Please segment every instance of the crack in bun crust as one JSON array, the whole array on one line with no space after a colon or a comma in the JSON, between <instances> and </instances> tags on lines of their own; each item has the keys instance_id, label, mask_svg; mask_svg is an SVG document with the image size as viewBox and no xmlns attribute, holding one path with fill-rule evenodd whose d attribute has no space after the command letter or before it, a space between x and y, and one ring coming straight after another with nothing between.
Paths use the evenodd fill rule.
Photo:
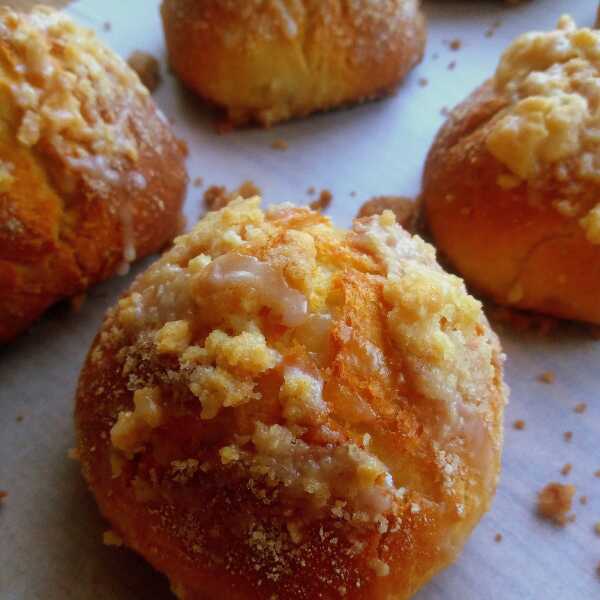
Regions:
<instances>
[{"instance_id":1,"label":"crack in bun crust","mask_svg":"<svg viewBox=\"0 0 600 600\"><path fill-rule=\"evenodd\" d=\"M502 353L477 301L467 294L462 281L439 268L432 247L398 227L391 211L355 221L351 231L337 229L320 213L286 204L262 211L259 198L237 199L219 211L210 212L137 280L107 315L81 373L76 404L78 447L82 470L103 514L121 539L168 576L178 597L193 600L226 596L237 599L282 598L405 599L456 558L474 526L490 505L499 475L505 390L502 377Z\"/></svg>"}]
</instances>

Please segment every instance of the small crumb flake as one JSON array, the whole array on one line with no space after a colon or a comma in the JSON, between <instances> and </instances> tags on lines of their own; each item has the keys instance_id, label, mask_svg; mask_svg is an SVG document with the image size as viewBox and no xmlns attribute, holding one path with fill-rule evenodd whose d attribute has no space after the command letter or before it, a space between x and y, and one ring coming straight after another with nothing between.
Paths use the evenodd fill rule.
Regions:
<instances>
[{"instance_id":1,"label":"small crumb flake","mask_svg":"<svg viewBox=\"0 0 600 600\"><path fill-rule=\"evenodd\" d=\"M546 371L537 376L537 380L541 383L549 384L553 384L555 381L556 377L554 372L550 371Z\"/></svg>"},{"instance_id":2,"label":"small crumb flake","mask_svg":"<svg viewBox=\"0 0 600 600\"><path fill-rule=\"evenodd\" d=\"M250 180L246 180L236 189L230 192L225 186L220 186L212 185L203 193L203 200L205 208L209 211L218 211L240 196L245 199L255 196L259 196L262 194L261 189Z\"/></svg>"},{"instance_id":3,"label":"small crumb flake","mask_svg":"<svg viewBox=\"0 0 600 600\"><path fill-rule=\"evenodd\" d=\"M457 62L453 60L448 64L447 68L449 71L453 71L456 67Z\"/></svg>"},{"instance_id":4,"label":"small crumb flake","mask_svg":"<svg viewBox=\"0 0 600 600\"><path fill-rule=\"evenodd\" d=\"M369 565L373 570L378 577L384 577L388 576L390 572L390 568L388 564L381 560L377 558L373 559L369 562Z\"/></svg>"},{"instance_id":5,"label":"small crumb flake","mask_svg":"<svg viewBox=\"0 0 600 600\"><path fill-rule=\"evenodd\" d=\"M21 422L24 420L24 416L22 415L17 415L16 418L16 422L20 423Z\"/></svg>"},{"instance_id":6,"label":"small crumb flake","mask_svg":"<svg viewBox=\"0 0 600 600\"><path fill-rule=\"evenodd\" d=\"M333 194L329 190L325 189L320 192L320 193L318 198L309 204L309 207L313 210L323 211L327 209L330 205L333 200Z\"/></svg>"},{"instance_id":7,"label":"small crumb flake","mask_svg":"<svg viewBox=\"0 0 600 600\"><path fill-rule=\"evenodd\" d=\"M567 463L562 467L561 471L560 471L563 476L567 476L571 473L572 469L572 465L571 463Z\"/></svg>"},{"instance_id":8,"label":"small crumb flake","mask_svg":"<svg viewBox=\"0 0 600 600\"><path fill-rule=\"evenodd\" d=\"M580 504L583 505L587 505L588 501L588 497L584 495L582 495L579 500Z\"/></svg>"},{"instance_id":9,"label":"small crumb flake","mask_svg":"<svg viewBox=\"0 0 600 600\"><path fill-rule=\"evenodd\" d=\"M316 188L314 186L310 186L307 190L307 194L310 195L314 195L316 192Z\"/></svg>"},{"instance_id":10,"label":"small crumb flake","mask_svg":"<svg viewBox=\"0 0 600 600\"><path fill-rule=\"evenodd\" d=\"M103 533L103 541L104 545L109 546L120 547L123 545L123 541L121 537L112 530L108 530Z\"/></svg>"},{"instance_id":11,"label":"small crumb flake","mask_svg":"<svg viewBox=\"0 0 600 600\"><path fill-rule=\"evenodd\" d=\"M141 51L134 51L129 57L127 61L130 67L136 72L144 86L152 93L158 88L161 80L159 62L154 56L149 53Z\"/></svg>"},{"instance_id":12,"label":"small crumb flake","mask_svg":"<svg viewBox=\"0 0 600 600\"><path fill-rule=\"evenodd\" d=\"M8 496L8 492L3 490L0 490L0 503Z\"/></svg>"},{"instance_id":13,"label":"small crumb flake","mask_svg":"<svg viewBox=\"0 0 600 600\"><path fill-rule=\"evenodd\" d=\"M286 151L289 147L288 143L285 140L281 139L275 139L270 145L272 149L280 151Z\"/></svg>"},{"instance_id":14,"label":"small crumb flake","mask_svg":"<svg viewBox=\"0 0 600 600\"><path fill-rule=\"evenodd\" d=\"M192 183L194 187L201 187L203 184L204 180L202 176L199 176L194 178L193 183Z\"/></svg>"},{"instance_id":15,"label":"small crumb flake","mask_svg":"<svg viewBox=\"0 0 600 600\"><path fill-rule=\"evenodd\" d=\"M568 512L571 510L572 500L576 490L575 486L562 484L555 482L551 482L538 493L537 511L540 516L550 521L559 526L564 526L568 522L573 521L568 516Z\"/></svg>"},{"instance_id":16,"label":"small crumb flake","mask_svg":"<svg viewBox=\"0 0 600 600\"><path fill-rule=\"evenodd\" d=\"M565 441L567 442L571 442L573 437L573 432L569 431L565 432L564 432L563 436Z\"/></svg>"},{"instance_id":17,"label":"small crumb flake","mask_svg":"<svg viewBox=\"0 0 600 600\"><path fill-rule=\"evenodd\" d=\"M402 196L375 196L367 201L361 206L357 215L358 218L369 217L373 215L381 214L385 210L390 210L394 213L397 223L409 231L411 231L414 219L415 209L415 202L410 198Z\"/></svg>"},{"instance_id":18,"label":"small crumb flake","mask_svg":"<svg viewBox=\"0 0 600 600\"><path fill-rule=\"evenodd\" d=\"M458 51L462 46L462 42L459 38L455 38L449 42L449 48L453 51Z\"/></svg>"},{"instance_id":19,"label":"small crumb flake","mask_svg":"<svg viewBox=\"0 0 600 600\"><path fill-rule=\"evenodd\" d=\"M574 408L574 412L578 414L583 414L587 409L587 404L585 403L578 403Z\"/></svg>"},{"instance_id":20,"label":"small crumb flake","mask_svg":"<svg viewBox=\"0 0 600 600\"><path fill-rule=\"evenodd\" d=\"M594 530L596 534L596 535L600 536L600 522L596 522L594 526Z\"/></svg>"},{"instance_id":21,"label":"small crumb flake","mask_svg":"<svg viewBox=\"0 0 600 600\"><path fill-rule=\"evenodd\" d=\"M502 541L503 537L501 533L496 533L495 537L494 535L494 540L496 543L500 543Z\"/></svg>"},{"instance_id":22,"label":"small crumb flake","mask_svg":"<svg viewBox=\"0 0 600 600\"><path fill-rule=\"evenodd\" d=\"M521 419L517 419L519 420L514 421L513 425L514 429L519 430L523 430L526 428L526 424L524 420Z\"/></svg>"},{"instance_id":23,"label":"small crumb flake","mask_svg":"<svg viewBox=\"0 0 600 600\"><path fill-rule=\"evenodd\" d=\"M427 78L423 77L422 77L418 79L418 83L420 87L425 87L427 86L429 82Z\"/></svg>"}]
</instances>

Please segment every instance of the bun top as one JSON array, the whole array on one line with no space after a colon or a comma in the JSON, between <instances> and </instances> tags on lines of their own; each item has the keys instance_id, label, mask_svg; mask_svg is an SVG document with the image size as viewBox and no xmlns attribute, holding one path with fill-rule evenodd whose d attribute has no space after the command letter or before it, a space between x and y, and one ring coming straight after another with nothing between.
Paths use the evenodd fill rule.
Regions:
<instances>
[{"instance_id":1,"label":"bun top","mask_svg":"<svg viewBox=\"0 0 600 600\"><path fill-rule=\"evenodd\" d=\"M143 186L143 178L133 167L138 158L138 144L142 138L151 143L159 143L156 127L136 127L135 114L151 102L146 91L136 75L123 60L99 41L93 32L77 25L63 13L44 7L35 7L30 14L22 14L7 8L0 8L0 105L2 109L4 136L12 134L21 146L33 149L65 171L57 180L60 191L67 193L75 187L78 178L82 178L97 194L104 195L118 183ZM6 160L2 163L3 189L11 186L11 164Z\"/></svg>"},{"instance_id":2,"label":"bun top","mask_svg":"<svg viewBox=\"0 0 600 600\"><path fill-rule=\"evenodd\" d=\"M515 40L504 52L493 81L496 90L508 98L509 105L498 114L487 137L487 149L512 172L512 176L503 176L499 183L504 187L516 187L523 180L531 180L550 171L559 183L572 179L596 186L600 181L600 43L600 31L584 28L578 29L570 17L562 16L555 31L526 33ZM600 243L600 205L596 205L579 219L590 242ZM569 201L554 198L556 209L565 216L575 216L579 209ZM569 195L574 195L575 190L571 189Z\"/></svg>"},{"instance_id":3,"label":"bun top","mask_svg":"<svg viewBox=\"0 0 600 600\"><path fill-rule=\"evenodd\" d=\"M268 506L280 506L294 536L302 536L299 519L331 518L345 520L354 527L377 527L383 533L408 515L440 508L461 516L472 485L494 487L499 443L496 416L500 380L496 341L486 325L479 302L468 295L462 281L439 268L432 247L398 227L391 212L354 222L352 231L337 230L326 217L304 208L281 204L262 212L259 197L235 201L219 212L208 213L191 232L176 239L174 247L135 281L131 289L108 316L99 344L91 355L92 364L102 365L107 356L116 356L134 396L134 410L121 410L111 432L112 449L125 461L144 451L177 458L166 479L216 476L219 482L240 481ZM193 442L176 432L191 428L196 431Z\"/></svg>"}]
</instances>

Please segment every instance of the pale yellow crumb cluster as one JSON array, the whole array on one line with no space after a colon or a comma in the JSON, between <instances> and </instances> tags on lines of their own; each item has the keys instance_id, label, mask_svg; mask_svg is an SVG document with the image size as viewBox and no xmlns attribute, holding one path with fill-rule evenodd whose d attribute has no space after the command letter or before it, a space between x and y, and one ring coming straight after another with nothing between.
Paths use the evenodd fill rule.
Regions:
<instances>
[{"instance_id":1,"label":"pale yellow crumb cluster","mask_svg":"<svg viewBox=\"0 0 600 600\"><path fill-rule=\"evenodd\" d=\"M508 95L511 103L496 119L486 140L487 149L509 169L512 175L502 175L498 182L503 189L511 189L521 181L536 178L547 166L553 166L563 178L566 163L570 164L575 176L583 181L600 182L600 163L598 159L600 144L600 31L587 28L578 28L570 17L564 16L558 22L557 29L549 32L531 32L518 37L505 51L495 74L494 83L497 90ZM597 209L579 219L590 243L599 243ZM567 206L559 200L555 204L562 216L576 216L578 206Z\"/></svg>"},{"instance_id":2,"label":"pale yellow crumb cluster","mask_svg":"<svg viewBox=\"0 0 600 600\"><path fill-rule=\"evenodd\" d=\"M83 174L98 186L114 184L124 166L134 164L139 155L137 139L130 122L130 112L135 104L144 101L147 92L133 72L120 57L102 44L92 31L78 26L62 12L40 6L27 13L18 13L8 8L0 8L0 28L1 50L0 79L3 83L2 102L2 119L16 125L15 139L23 146L53 153L71 170Z\"/></svg>"}]
</instances>

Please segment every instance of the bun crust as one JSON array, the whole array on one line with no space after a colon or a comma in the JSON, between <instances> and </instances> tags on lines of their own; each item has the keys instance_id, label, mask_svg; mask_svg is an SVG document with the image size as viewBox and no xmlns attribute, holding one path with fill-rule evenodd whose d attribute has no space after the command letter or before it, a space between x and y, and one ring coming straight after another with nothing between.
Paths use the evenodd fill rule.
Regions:
<instances>
[{"instance_id":1,"label":"bun crust","mask_svg":"<svg viewBox=\"0 0 600 600\"><path fill-rule=\"evenodd\" d=\"M267 126L277 122L340 106L369 100L391 93L406 74L422 58L425 41L425 23L417 0L361 0L357 3L346 0L260 0L244 3L228 0L164 0L161 8L167 46L172 67L184 83L206 100L225 109L229 122L234 125L254 122Z\"/></svg>"},{"instance_id":2,"label":"bun crust","mask_svg":"<svg viewBox=\"0 0 600 600\"><path fill-rule=\"evenodd\" d=\"M0 101L3 118L0 127L0 343L11 340L56 301L82 293L88 286L127 268L129 262L158 250L177 233L181 225L180 209L186 189L186 175L182 150L138 78L119 57L100 43L92 33L75 25L68 17L51 9L37 8L27 16L5 9L0 9L0 22L5 29L0 40Z\"/></svg>"},{"instance_id":3,"label":"bun crust","mask_svg":"<svg viewBox=\"0 0 600 600\"><path fill-rule=\"evenodd\" d=\"M561 20L558 30L547 33L531 33L517 39L506 51L494 78L485 83L452 112L433 144L426 163L420 207L420 225L433 240L446 261L463 276L469 285L499 303L565 318L600 323L600 171L592 158L597 151L597 142L592 139L592 122L599 117L595 107L587 113L583 103L594 81L600 82L600 63L586 54L586 43L600 35L587 29L577 30L569 18ZM599 106L587 98L585 106Z\"/></svg>"},{"instance_id":4,"label":"bun crust","mask_svg":"<svg viewBox=\"0 0 600 600\"><path fill-rule=\"evenodd\" d=\"M227 597L238 599L289 598L406 599L455 557L492 500L499 471L505 398L499 345L477 302L467 294L460 280L441 271L431 247L396 226L392 212L355 221L352 231L337 230L320 213L285 205L262 212L256 198L236 201L205 218L135 282L105 320L81 374L75 409L81 467L101 510L122 540L170 578L174 592L187 600Z\"/></svg>"}]
</instances>

